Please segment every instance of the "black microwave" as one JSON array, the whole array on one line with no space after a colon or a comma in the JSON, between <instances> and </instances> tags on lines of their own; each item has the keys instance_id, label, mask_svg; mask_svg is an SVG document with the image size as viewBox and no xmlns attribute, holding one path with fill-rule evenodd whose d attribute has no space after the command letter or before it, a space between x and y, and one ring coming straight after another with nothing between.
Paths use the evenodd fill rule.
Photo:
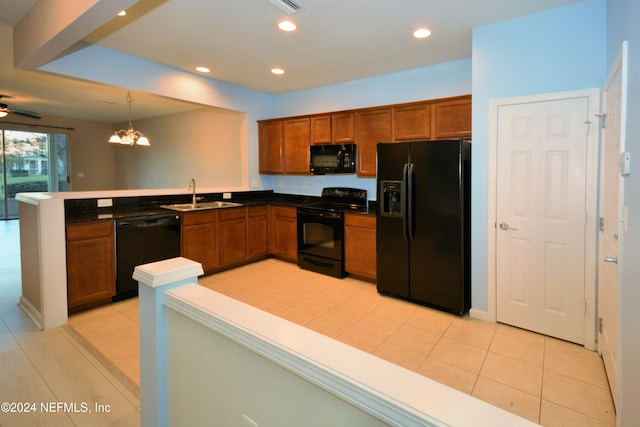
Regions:
<instances>
[{"instance_id":1,"label":"black microwave","mask_svg":"<svg viewBox=\"0 0 640 427\"><path fill-rule=\"evenodd\" d=\"M314 145L310 146L310 172L315 175L332 174L352 174L356 172L355 160L356 144L324 144L322 145Z\"/></svg>"}]
</instances>

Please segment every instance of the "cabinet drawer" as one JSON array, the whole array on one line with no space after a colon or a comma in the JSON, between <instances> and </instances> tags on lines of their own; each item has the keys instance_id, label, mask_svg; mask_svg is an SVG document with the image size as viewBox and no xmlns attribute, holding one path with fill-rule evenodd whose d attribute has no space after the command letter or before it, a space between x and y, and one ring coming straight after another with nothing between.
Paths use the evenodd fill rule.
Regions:
<instances>
[{"instance_id":1,"label":"cabinet drawer","mask_svg":"<svg viewBox=\"0 0 640 427\"><path fill-rule=\"evenodd\" d=\"M217 212L213 210L207 210L209 211L194 212L190 212L182 214L182 225L185 226L204 224L211 223L215 222L217 217L216 214Z\"/></svg>"},{"instance_id":2,"label":"cabinet drawer","mask_svg":"<svg viewBox=\"0 0 640 427\"><path fill-rule=\"evenodd\" d=\"M275 217L286 217L290 218L297 219L297 210L295 207L283 206L275 206L274 204L273 208L273 212Z\"/></svg>"},{"instance_id":3,"label":"cabinet drawer","mask_svg":"<svg viewBox=\"0 0 640 427\"><path fill-rule=\"evenodd\" d=\"M265 205L261 205L259 206L250 206L248 209L248 216L250 217L265 216L267 215L267 206Z\"/></svg>"},{"instance_id":4,"label":"cabinet drawer","mask_svg":"<svg viewBox=\"0 0 640 427\"><path fill-rule=\"evenodd\" d=\"M99 221L87 223L72 224L66 225L67 241L98 238L111 236L113 234L114 230L113 220L108 220L104 221Z\"/></svg>"},{"instance_id":5,"label":"cabinet drawer","mask_svg":"<svg viewBox=\"0 0 640 427\"><path fill-rule=\"evenodd\" d=\"M227 221L240 219L244 219L246 216L246 207L237 207L235 208L231 208L223 209L219 210L219 221Z\"/></svg>"},{"instance_id":6,"label":"cabinet drawer","mask_svg":"<svg viewBox=\"0 0 640 427\"><path fill-rule=\"evenodd\" d=\"M376 229L376 218L374 215L354 214L345 214L345 226L354 226L373 229Z\"/></svg>"}]
</instances>

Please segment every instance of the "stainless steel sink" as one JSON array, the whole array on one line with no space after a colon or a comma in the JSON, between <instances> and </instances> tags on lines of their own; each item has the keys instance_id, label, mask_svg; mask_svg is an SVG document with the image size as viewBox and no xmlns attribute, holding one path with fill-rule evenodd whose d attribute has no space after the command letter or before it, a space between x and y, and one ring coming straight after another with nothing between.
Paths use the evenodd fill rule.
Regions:
<instances>
[{"instance_id":1,"label":"stainless steel sink","mask_svg":"<svg viewBox=\"0 0 640 427\"><path fill-rule=\"evenodd\" d=\"M191 203L180 204L162 205L161 207L173 210L178 211L184 212L197 210L216 209L235 207L243 206L239 203L224 201L214 201L212 202L205 202L193 204Z\"/></svg>"}]
</instances>

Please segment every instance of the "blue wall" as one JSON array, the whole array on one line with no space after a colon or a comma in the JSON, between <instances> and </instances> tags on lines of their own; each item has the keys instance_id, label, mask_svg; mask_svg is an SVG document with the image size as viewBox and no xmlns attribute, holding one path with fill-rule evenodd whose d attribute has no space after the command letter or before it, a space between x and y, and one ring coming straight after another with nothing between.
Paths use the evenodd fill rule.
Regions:
<instances>
[{"instance_id":1,"label":"blue wall","mask_svg":"<svg viewBox=\"0 0 640 427\"><path fill-rule=\"evenodd\" d=\"M488 242L488 199L487 178L489 115L488 105L491 99L601 87L605 77L606 20L606 0L588 0L577 4L526 17L476 29L473 33L473 80L472 209L472 264L472 304L474 309L484 311L488 310L487 291L488 258L486 249Z\"/></svg>"}]
</instances>

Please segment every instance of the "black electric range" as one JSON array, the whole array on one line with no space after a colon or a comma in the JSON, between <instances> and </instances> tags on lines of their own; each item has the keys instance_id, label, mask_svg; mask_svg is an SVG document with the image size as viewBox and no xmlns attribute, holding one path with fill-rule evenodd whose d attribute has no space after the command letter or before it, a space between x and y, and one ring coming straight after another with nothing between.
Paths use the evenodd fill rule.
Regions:
<instances>
[{"instance_id":1,"label":"black electric range","mask_svg":"<svg viewBox=\"0 0 640 427\"><path fill-rule=\"evenodd\" d=\"M298 264L301 268L340 278L345 277L344 262L344 212L367 212L367 191L359 189L336 187L323 188L321 199L301 206L297 207Z\"/></svg>"}]
</instances>

